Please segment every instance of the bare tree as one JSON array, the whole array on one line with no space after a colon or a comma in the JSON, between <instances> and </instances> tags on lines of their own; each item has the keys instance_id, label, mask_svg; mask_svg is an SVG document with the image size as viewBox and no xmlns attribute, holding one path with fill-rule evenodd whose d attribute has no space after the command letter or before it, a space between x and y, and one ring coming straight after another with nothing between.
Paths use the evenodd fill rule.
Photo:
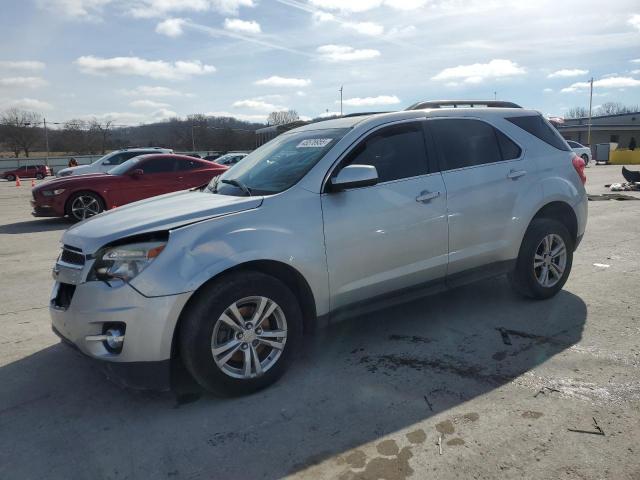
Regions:
<instances>
[{"instance_id":1,"label":"bare tree","mask_svg":"<svg viewBox=\"0 0 640 480\"><path fill-rule=\"evenodd\" d=\"M26 111L15 108L12 108L5 111L0 117L0 125L2 125L3 135L9 145L17 157L22 149L28 158L32 147L40 138L41 129L39 128L43 118L37 112Z\"/></svg>"},{"instance_id":2,"label":"bare tree","mask_svg":"<svg viewBox=\"0 0 640 480\"><path fill-rule=\"evenodd\" d=\"M100 149L102 155L105 155L106 146L108 138L113 121L111 120L105 121L104 125L95 118L89 122L89 132L92 137L97 136L99 141Z\"/></svg>"},{"instance_id":3,"label":"bare tree","mask_svg":"<svg viewBox=\"0 0 640 480\"><path fill-rule=\"evenodd\" d=\"M299 120L300 118L298 114L295 110L290 110L286 111L276 111L270 113L267 119L267 123L270 125L282 125L294 122Z\"/></svg>"},{"instance_id":4,"label":"bare tree","mask_svg":"<svg viewBox=\"0 0 640 480\"><path fill-rule=\"evenodd\" d=\"M634 113L640 111L640 107L637 105L626 106L620 103L614 102L606 102L596 109L596 115L612 115L619 114Z\"/></svg>"},{"instance_id":5,"label":"bare tree","mask_svg":"<svg viewBox=\"0 0 640 480\"><path fill-rule=\"evenodd\" d=\"M88 124L86 121L78 119L72 119L64 124L61 135L63 143L67 152L82 153L86 153L88 150Z\"/></svg>"},{"instance_id":6,"label":"bare tree","mask_svg":"<svg viewBox=\"0 0 640 480\"><path fill-rule=\"evenodd\" d=\"M565 113L564 117L567 118L573 119L578 118L583 118L588 117L589 110L587 108L583 107L576 106L571 108Z\"/></svg>"}]
</instances>

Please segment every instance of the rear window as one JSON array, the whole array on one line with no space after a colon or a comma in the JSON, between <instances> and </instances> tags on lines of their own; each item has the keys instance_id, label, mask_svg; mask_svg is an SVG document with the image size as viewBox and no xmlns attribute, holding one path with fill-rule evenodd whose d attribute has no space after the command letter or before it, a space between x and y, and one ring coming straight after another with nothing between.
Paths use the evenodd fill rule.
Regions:
<instances>
[{"instance_id":1,"label":"rear window","mask_svg":"<svg viewBox=\"0 0 640 480\"><path fill-rule=\"evenodd\" d=\"M532 116L526 116L505 118L509 121L548 144L560 150L566 151L570 151L570 149L556 129L546 122L542 116L538 115L534 115Z\"/></svg>"}]
</instances>

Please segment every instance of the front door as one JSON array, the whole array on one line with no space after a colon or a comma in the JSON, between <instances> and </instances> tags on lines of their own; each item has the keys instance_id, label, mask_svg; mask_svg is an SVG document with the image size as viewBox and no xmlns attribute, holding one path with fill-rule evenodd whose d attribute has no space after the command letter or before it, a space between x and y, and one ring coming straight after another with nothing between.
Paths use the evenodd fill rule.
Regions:
<instances>
[{"instance_id":1,"label":"front door","mask_svg":"<svg viewBox=\"0 0 640 480\"><path fill-rule=\"evenodd\" d=\"M321 194L332 310L391 293L400 293L410 287L427 284L446 275L447 255L447 241L446 198L442 176L438 171L430 171L427 159L422 121L410 121L383 127L370 134L354 147L331 175L336 175L341 167L354 164L374 165L377 169L379 180L377 185Z\"/></svg>"}]
</instances>

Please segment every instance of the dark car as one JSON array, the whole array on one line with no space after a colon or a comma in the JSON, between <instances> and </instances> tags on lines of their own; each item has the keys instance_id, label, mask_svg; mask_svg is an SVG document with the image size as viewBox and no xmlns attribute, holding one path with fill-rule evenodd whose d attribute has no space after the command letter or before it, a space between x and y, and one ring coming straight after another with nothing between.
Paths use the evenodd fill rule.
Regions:
<instances>
[{"instance_id":1,"label":"dark car","mask_svg":"<svg viewBox=\"0 0 640 480\"><path fill-rule=\"evenodd\" d=\"M214 177L226 171L228 167L187 156L170 154L150 154L132 158L112 169L107 173L101 173L64 177L50 181L36 187L32 190L33 198L31 202L34 210L32 214L37 217L58 217L69 216L72 220L79 221L107 210L140 200L158 195L205 185Z\"/></svg>"},{"instance_id":2,"label":"dark car","mask_svg":"<svg viewBox=\"0 0 640 480\"><path fill-rule=\"evenodd\" d=\"M52 175L51 169L45 165L26 165L13 170L5 171L1 177L9 181L15 181L16 177L23 178L31 178L42 179L48 176Z\"/></svg>"}]
</instances>

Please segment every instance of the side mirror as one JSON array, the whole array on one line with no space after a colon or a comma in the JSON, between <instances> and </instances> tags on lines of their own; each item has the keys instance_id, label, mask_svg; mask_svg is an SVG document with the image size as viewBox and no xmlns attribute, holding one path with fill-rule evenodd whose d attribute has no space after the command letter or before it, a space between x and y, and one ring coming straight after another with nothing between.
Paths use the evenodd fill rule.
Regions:
<instances>
[{"instance_id":1,"label":"side mirror","mask_svg":"<svg viewBox=\"0 0 640 480\"><path fill-rule=\"evenodd\" d=\"M378 176L376 168L374 166L366 165L356 165L345 166L335 177L331 179L330 183L332 191L341 191L346 189L370 186L374 185L378 183Z\"/></svg>"},{"instance_id":2,"label":"side mirror","mask_svg":"<svg viewBox=\"0 0 640 480\"><path fill-rule=\"evenodd\" d=\"M135 178L142 176L143 176L144 172L143 169L136 169L132 171L130 175Z\"/></svg>"}]
</instances>

